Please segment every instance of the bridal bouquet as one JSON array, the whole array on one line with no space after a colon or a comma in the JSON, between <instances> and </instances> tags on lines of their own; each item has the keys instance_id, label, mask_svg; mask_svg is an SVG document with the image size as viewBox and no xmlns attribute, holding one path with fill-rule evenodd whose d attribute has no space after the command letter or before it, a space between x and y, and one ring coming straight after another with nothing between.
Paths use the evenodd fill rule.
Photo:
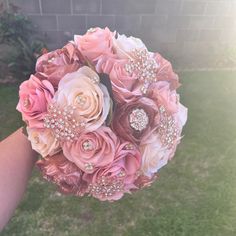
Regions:
<instances>
[{"instance_id":1,"label":"bridal bouquet","mask_svg":"<svg viewBox=\"0 0 236 236\"><path fill-rule=\"evenodd\" d=\"M73 40L62 48L45 54L38 58L36 66L36 72L20 85L19 94L19 101L17 108L26 124L27 134L32 146L42 157L36 162L44 178L56 184L62 193L80 196L88 195L103 201L105 200L112 201L120 199L126 193L131 193L151 184L156 178L159 171L174 155L181 138L181 132L187 118L187 110L179 101L179 96L176 91L180 84L177 75L173 72L171 64L158 53L149 52L145 45L140 39L111 32L108 28L90 28L85 35L75 35Z\"/></svg>"}]
</instances>

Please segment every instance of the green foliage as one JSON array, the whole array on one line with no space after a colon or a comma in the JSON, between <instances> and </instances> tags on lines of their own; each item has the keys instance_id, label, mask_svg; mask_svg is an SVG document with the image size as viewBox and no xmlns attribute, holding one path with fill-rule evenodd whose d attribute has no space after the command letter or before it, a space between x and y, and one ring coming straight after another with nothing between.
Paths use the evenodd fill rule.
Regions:
<instances>
[{"instance_id":1,"label":"green foliage","mask_svg":"<svg viewBox=\"0 0 236 236\"><path fill-rule=\"evenodd\" d=\"M10 5L10 9L4 9L0 7L0 45L5 45L9 47L9 49L4 57L0 59L0 63L7 65L8 68L13 77L20 79L24 79L32 73L34 72L35 65L37 57L40 55L42 48L46 47L41 39L37 38L35 28L31 21L25 16L19 13L18 12L18 8L13 5Z\"/></svg>"}]
</instances>

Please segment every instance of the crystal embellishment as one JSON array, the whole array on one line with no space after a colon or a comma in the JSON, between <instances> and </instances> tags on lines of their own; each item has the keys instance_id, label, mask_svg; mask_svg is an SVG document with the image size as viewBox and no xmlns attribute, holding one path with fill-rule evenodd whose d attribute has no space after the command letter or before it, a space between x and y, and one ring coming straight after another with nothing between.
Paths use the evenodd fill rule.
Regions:
<instances>
[{"instance_id":1,"label":"crystal embellishment","mask_svg":"<svg viewBox=\"0 0 236 236\"><path fill-rule=\"evenodd\" d=\"M142 131L148 126L149 120L147 113L142 109L137 108L133 110L132 111L129 116L129 121L130 125L134 130L142 132L140 131Z\"/></svg>"},{"instance_id":2,"label":"crystal embellishment","mask_svg":"<svg viewBox=\"0 0 236 236\"><path fill-rule=\"evenodd\" d=\"M61 141L71 141L84 129L85 123L82 119L79 120L75 119L74 114L76 107L70 107L72 106L65 107L62 109L57 106L54 104L50 104L48 108L48 112L44 119L44 127L47 128L51 129L55 135L56 139L57 139Z\"/></svg>"},{"instance_id":3,"label":"crystal embellishment","mask_svg":"<svg viewBox=\"0 0 236 236\"><path fill-rule=\"evenodd\" d=\"M159 108L160 116L160 124L158 130L157 130L160 136L162 144L168 148L169 149L171 149L173 146L175 141L179 136L179 130L175 120L173 116L169 115L168 114L164 106L162 106Z\"/></svg>"},{"instance_id":4,"label":"crystal embellishment","mask_svg":"<svg viewBox=\"0 0 236 236\"><path fill-rule=\"evenodd\" d=\"M157 81L157 71L159 66L158 65L155 59L151 57L150 53L148 52L146 48L142 48L144 49L136 49L131 52L131 57L128 62L125 66L125 70L127 71L129 75L135 74L136 75L138 80L140 80L143 84L141 88L141 92L145 94L150 84Z\"/></svg>"},{"instance_id":5,"label":"crystal embellishment","mask_svg":"<svg viewBox=\"0 0 236 236\"><path fill-rule=\"evenodd\" d=\"M89 193L96 197L100 197L104 198L110 197L117 193L117 192L121 192L124 191L124 184L122 180L124 178L125 174L122 173L122 176L118 175L120 176L116 178L109 178L105 176L101 176L96 183L92 184L89 185Z\"/></svg>"}]
</instances>

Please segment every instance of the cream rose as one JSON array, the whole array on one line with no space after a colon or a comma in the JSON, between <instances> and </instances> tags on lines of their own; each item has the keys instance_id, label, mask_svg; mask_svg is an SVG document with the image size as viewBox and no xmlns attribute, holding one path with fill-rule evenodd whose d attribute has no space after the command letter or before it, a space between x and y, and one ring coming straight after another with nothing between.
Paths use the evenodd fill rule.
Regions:
<instances>
[{"instance_id":1,"label":"cream rose","mask_svg":"<svg viewBox=\"0 0 236 236\"><path fill-rule=\"evenodd\" d=\"M28 128L27 126L28 139L29 139L31 143L32 149L39 153L42 157L51 156L57 153L61 150L59 143L55 138L55 137L50 129L40 129Z\"/></svg>"},{"instance_id":2,"label":"cream rose","mask_svg":"<svg viewBox=\"0 0 236 236\"><path fill-rule=\"evenodd\" d=\"M110 99L109 94L107 88L103 84L99 83L99 78L98 74L88 67L84 66L77 71L69 74L62 78L58 86L58 90L55 95L54 100L55 103L62 108L70 107L74 107L74 119L78 122L83 122L87 131L93 131L100 127L105 121L109 112L110 106Z\"/></svg>"},{"instance_id":3,"label":"cream rose","mask_svg":"<svg viewBox=\"0 0 236 236\"><path fill-rule=\"evenodd\" d=\"M162 145L158 135L157 134L153 134L145 141L146 142L141 144L140 149L142 156L142 161L141 170L143 174L149 177L150 177L165 165L166 165L173 152L173 149L168 149Z\"/></svg>"},{"instance_id":4,"label":"cream rose","mask_svg":"<svg viewBox=\"0 0 236 236\"><path fill-rule=\"evenodd\" d=\"M130 52L134 50L135 49L146 49L146 47L142 41L138 38L132 37L133 36L127 37L127 36L123 34L123 35L118 34L117 38L113 38L113 44L114 50L118 56L120 58L124 59L129 57Z\"/></svg>"}]
</instances>

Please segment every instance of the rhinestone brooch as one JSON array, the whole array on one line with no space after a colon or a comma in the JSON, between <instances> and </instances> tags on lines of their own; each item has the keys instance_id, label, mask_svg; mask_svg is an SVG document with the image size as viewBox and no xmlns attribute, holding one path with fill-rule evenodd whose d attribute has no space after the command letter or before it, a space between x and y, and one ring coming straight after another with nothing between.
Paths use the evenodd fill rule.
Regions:
<instances>
[{"instance_id":1,"label":"rhinestone brooch","mask_svg":"<svg viewBox=\"0 0 236 236\"><path fill-rule=\"evenodd\" d=\"M136 75L138 80L140 80L143 84L141 88L141 92L145 94L150 84L157 81L157 70L159 66L158 65L155 59L151 57L150 53L145 48L143 49L136 49L131 52L131 57L133 58L128 60L130 61L125 65L125 70L129 73L127 74L132 75L134 72Z\"/></svg>"},{"instance_id":2,"label":"rhinestone brooch","mask_svg":"<svg viewBox=\"0 0 236 236\"><path fill-rule=\"evenodd\" d=\"M72 106L65 107L62 109L57 106L54 104L50 104L48 108L48 112L44 119L44 127L51 129L55 135L56 139L60 140L61 141L71 141L83 130L86 123L82 120L82 119L78 121L74 116L74 112L76 109L76 107L70 107Z\"/></svg>"},{"instance_id":3,"label":"rhinestone brooch","mask_svg":"<svg viewBox=\"0 0 236 236\"><path fill-rule=\"evenodd\" d=\"M166 110L164 106L162 106L159 108L160 116L160 125L157 131L158 131L159 134L161 139L162 144L168 148L169 149L173 148L174 142L178 137L180 132L178 128L175 120L173 116L167 114Z\"/></svg>"},{"instance_id":4,"label":"rhinestone brooch","mask_svg":"<svg viewBox=\"0 0 236 236\"><path fill-rule=\"evenodd\" d=\"M137 109L133 109L129 116L129 122L131 127L135 130L140 132L142 131L148 126L149 120L147 113L142 109L136 108Z\"/></svg>"}]
</instances>

